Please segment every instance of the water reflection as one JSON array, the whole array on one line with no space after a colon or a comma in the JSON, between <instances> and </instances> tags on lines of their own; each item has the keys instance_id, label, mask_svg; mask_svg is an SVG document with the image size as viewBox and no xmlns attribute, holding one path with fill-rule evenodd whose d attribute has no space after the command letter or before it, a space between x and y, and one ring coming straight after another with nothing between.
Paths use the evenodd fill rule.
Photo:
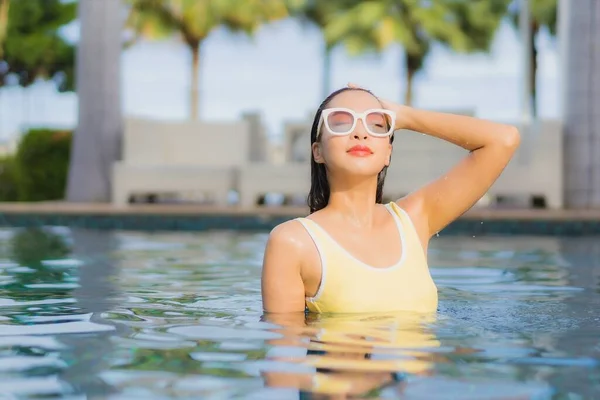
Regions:
<instances>
[{"instance_id":1,"label":"water reflection","mask_svg":"<svg viewBox=\"0 0 600 400\"><path fill-rule=\"evenodd\" d=\"M4 292L0 304L2 308L4 319L0 335L28 334L39 330L36 324L40 324L49 319L69 320L69 309L74 301L73 292L78 285L76 275L77 264L67 257L72 249L67 236L49 230L35 228L18 230L11 234L3 247L3 254L6 258L0 269L0 278Z\"/></svg>"},{"instance_id":2,"label":"water reflection","mask_svg":"<svg viewBox=\"0 0 600 400\"><path fill-rule=\"evenodd\" d=\"M441 358L433 350L439 347L440 343L428 325L435 322L435 314L414 314L410 313L353 315L318 315L301 313L297 314L265 314L262 320L278 326L272 329L283 337L267 341L271 348L266 359L271 361L290 362L310 367L311 372L295 373L266 370L262 374L268 387L293 387L301 390L305 398L318 398L323 395L379 396L384 388L393 387L400 392L405 384L405 374L430 375L434 366Z\"/></svg>"},{"instance_id":3,"label":"water reflection","mask_svg":"<svg viewBox=\"0 0 600 400\"><path fill-rule=\"evenodd\" d=\"M73 273L76 266L66 260L71 250L69 238L51 230L33 228L6 232L2 236L2 264L0 268L0 279L2 283L2 295L0 299L0 352L1 356L0 373L4 379L0 379L0 393L11 395L53 395L63 393L65 385L58 376L69 364L59 355L65 346L54 338L33 336L42 332L53 323L63 322L68 325L76 320L70 316L69 309L73 303L72 292L77 283Z\"/></svg>"},{"instance_id":4,"label":"water reflection","mask_svg":"<svg viewBox=\"0 0 600 400\"><path fill-rule=\"evenodd\" d=\"M102 312L114 307L114 302L109 300L114 291L107 282L113 268L110 263L106 263L106 256L111 250L106 244L110 237L108 233L76 232L59 228L36 228L18 229L5 236L2 255L7 258L0 272L4 289L0 304L4 316L0 330L0 345L4 367L0 369L3 374L9 374L10 380L0 382L0 393L35 396L85 392L91 388L88 383L103 366L101 360L111 346L106 334L114 331L116 327L99 317ZM95 334L104 335L106 340L99 340ZM101 392L98 387L92 387L93 392Z\"/></svg>"},{"instance_id":5,"label":"water reflection","mask_svg":"<svg viewBox=\"0 0 600 400\"><path fill-rule=\"evenodd\" d=\"M73 289L77 286L73 279L68 278L74 266L62 264L56 260L65 259L71 251L70 244L67 238L49 230L37 228L19 230L13 235L9 243L9 258L18 264L7 267L11 282L3 287L12 292L18 292L18 298L23 301L35 302L49 298L62 298L70 296Z\"/></svg>"},{"instance_id":6,"label":"water reflection","mask_svg":"<svg viewBox=\"0 0 600 400\"><path fill-rule=\"evenodd\" d=\"M63 358L68 360L69 367L64 370L61 377L69 387L71 393L94 393L100 397L114 392L113 388L100 378L100 372L108 368L111 363L110 359L114 349L114 344L110 338L118 331L122 331L126 328L104 318L103 314L116 306L120 296L114 283L118 278L119 265L117 260L111 256L117 247L114 236L111 232L80 229L72 229L73 257L81 262L77 272L79 285L73 292L73 297L75 301L73 313L84 316L89 328L86 335L62 335L59 340L65 345L65 349L62 353Z\"/></svg>"},{"instance_id":7,"label":"water reflection","mask_svg":"<svg viewBox=\"0 0 600 400\"><path fill-rule=\"evenodd\" d=\"M269 330L278 333L280 337L266 341L270 348L266 358L269 364L262 367L261 372L266 387L272 389L297 389L301 399L360 398L511 399L550 399L552 392L548 385L534 378L536 372L528 373L520 366L511 366L510 361L530 352L525 341L521 343L511 340L509 348L499 348L488 342L481 341L482 348L469 345L478 341L456 340L461 333L448 335L444 325L451 325L455 330L460 322L439 314L396 313L392 314L344 315L265 314L261 320L273 325Z\"/></svg>"}]
</instances>

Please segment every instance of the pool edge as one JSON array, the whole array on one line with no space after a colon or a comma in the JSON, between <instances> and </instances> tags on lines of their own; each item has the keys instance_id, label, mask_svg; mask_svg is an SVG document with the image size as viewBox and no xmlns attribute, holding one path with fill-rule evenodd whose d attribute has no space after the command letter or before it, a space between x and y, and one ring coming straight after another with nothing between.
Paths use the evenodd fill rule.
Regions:
<instances>
[{"instance_id":1,"label":"pool edge","mask_svg":"<svg viewBox=\"0 0 600 400\"><path fill-rule=\"evenodd\" d=\"M76 204L61 202L43 202L39 203L0 203L0 227L62 226L95 229L128 230L143 230L194 231L219 230L268 231L281 222L307 214L308 210L303 207L260 207L250 208L197 205L131 205L123 207L114 207L109 204ZM546 210L524 209L486 209L472 208L440 233L447 234L474 235L536 235L567 236L600 235L600 210Z\"/></svg>"}]
</instances>

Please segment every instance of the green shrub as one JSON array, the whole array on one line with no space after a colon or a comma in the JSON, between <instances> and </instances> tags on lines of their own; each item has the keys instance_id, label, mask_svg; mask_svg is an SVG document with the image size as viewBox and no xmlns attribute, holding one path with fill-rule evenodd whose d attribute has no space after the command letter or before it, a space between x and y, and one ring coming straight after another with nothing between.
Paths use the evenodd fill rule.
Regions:
<instances>
[{"instance_id":1,"label":"green shrub","mask_svg":"<svg viewBox=\"0 0 600 400\"><path fill-rule=\"evenodd\" d=\"M18 200L18 178L16 162L13 156L2 156L0 159L0 201L7 202Z\"/></svg>"},{"instance_id":2,"label":"green shrub","mask_svg":"<svg viewBox=\"0 0 600 400\"><path fill-rule=\"evenodd\" d=\"M20 141L15 157L18 170L18 200L23 201L34 201L57 200L63 199L65 194L70 156L72 133L64 130L34 129L27 132Z\"/></svg>"}]
</instances>

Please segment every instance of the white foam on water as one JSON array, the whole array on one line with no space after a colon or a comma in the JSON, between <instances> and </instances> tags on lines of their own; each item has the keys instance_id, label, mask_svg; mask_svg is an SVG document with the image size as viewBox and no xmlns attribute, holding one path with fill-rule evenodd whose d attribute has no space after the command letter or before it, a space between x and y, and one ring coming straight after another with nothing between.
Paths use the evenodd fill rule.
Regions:
<instances>
[{"instance_id":1,"label":"white foam on water","mask_svg":"<svg viewBox=\"0 0 600 400\"><path fill-rule=\"evenodd\" d=\"M96 323L84 321L78 321L76 322L68 322L56 324L23 325L4 325L0 327L0 336L31 335L48 335L61 334L84 333L97 333L101 332L114 331L116 327L109 325L104 325Z\"/></svg>"}]
</instances>

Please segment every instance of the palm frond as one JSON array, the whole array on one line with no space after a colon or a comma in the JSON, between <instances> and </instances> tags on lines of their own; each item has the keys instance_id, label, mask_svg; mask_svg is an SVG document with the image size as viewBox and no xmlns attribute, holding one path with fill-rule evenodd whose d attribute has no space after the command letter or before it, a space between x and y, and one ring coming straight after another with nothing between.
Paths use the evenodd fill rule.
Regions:
<instances>
[{"instance_id":1,"label":"palm frond","mask_svg":"<svg viewBox=\"0 0 600 400\"><path fill-rule=\"evenodd\" d=\"M332 42L343 42L353 55L362 49L377 49L381 50L394 43L398 43L416 60L419 54L427 55L432 42L438 42L456 51L464 52L483 51L488 49L511 0L426 0L373 0L360 2L346 3L344 7L339 7L324 29L326 37ZM362 43L370 40L370 44Z\"/></svg>"},{"instance_id":2,"label":"palm frond","mask_svg":"<svg viewBox=\"0 0 600 400\"><path fill-rule=\"evenodd\" d=\"M225 26L234 31L240 31L251 35L263 24L289 16L286 0L129 0L130 10L127 26L138 35L152 39L162 39L178 33L190 46L200 43L215 29L221 26Z\"/></svg>"}]
</instances>

